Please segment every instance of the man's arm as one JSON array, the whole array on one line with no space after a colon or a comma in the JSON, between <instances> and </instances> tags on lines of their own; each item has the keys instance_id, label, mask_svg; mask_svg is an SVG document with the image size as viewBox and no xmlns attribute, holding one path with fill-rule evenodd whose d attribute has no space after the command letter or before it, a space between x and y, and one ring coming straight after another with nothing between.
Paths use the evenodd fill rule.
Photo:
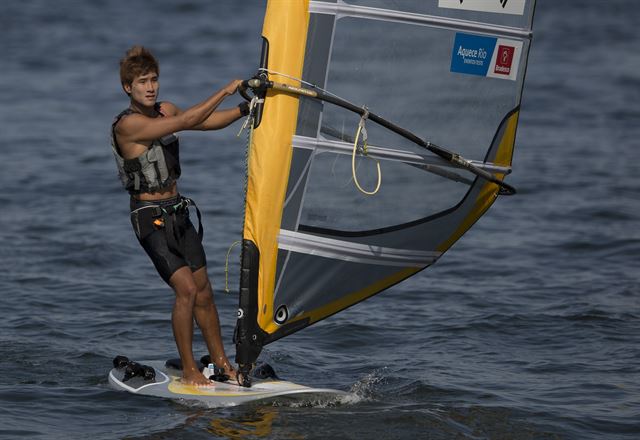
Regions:
<instances>
[{"instance_id":1,"label":"man's arm","mask_svg":"<svg viewBox=\"0 0 640 440\"><path fill-rule=\"evenodd\" d=\"M213 112L204 122L192 128L195 130L218 130L226 127L243 116L240 106L234 108L226 109Z\"/></svg>"},{"instance_id":2,"label":"man's arm","mask_svg":"<svg viewBox=\"0 0 640 440\"><path fill-rule=\"evenodd\" d=\"M122 120L116 127L116 131L120 143L136 143L154 140L175 132L194 129L199 125L204 123L213 113L218 106L226 97L234 94L241 80L234 80L225 87L204 101L182 112L175 106L169 103L164 103L162 107L166 112L166 116L161 118L151 118L138 114L134 114ZM227 115L221 119L223 123L231 115ZM238 109L230 109L239 113Z\"/></svg>"}]
</instances>

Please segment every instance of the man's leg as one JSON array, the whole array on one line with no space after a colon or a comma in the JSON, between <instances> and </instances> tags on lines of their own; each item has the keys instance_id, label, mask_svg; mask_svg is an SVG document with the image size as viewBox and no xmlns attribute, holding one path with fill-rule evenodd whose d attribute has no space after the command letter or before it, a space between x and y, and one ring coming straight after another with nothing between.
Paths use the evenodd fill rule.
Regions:
<instances>
[{"instance_id":1,"label":"man's leg","mask_svg":"<svg viewBox=\"0 0 640 440\"><path fill-rule=\"evenodd\" d=\"M183 367L183 381L197 385L206 385L211 382L201 374L194 359L192 350L194 309L198 290L193 276L189 267L184 266L175 271L170 279L170 283L174 290L176 296L172 314L172 324L174 336Z\"/></svg>"},{"instance_id":2,"label":"man's leg","mask_svg":"<svg viewBox=\"0 0 640 440\"><path fill-rule=\"evenodd\" d=\"M218 313L213 298L212 287L206 271L206 267L202 267L193 273L193 277L195 281L197 289L194 311L194 315L197 323L201 330L209 351L212 361L217 366L225 369L225 372L235 379L235 372L225 353L221 332Z\"/></svg>"}]
</instances>

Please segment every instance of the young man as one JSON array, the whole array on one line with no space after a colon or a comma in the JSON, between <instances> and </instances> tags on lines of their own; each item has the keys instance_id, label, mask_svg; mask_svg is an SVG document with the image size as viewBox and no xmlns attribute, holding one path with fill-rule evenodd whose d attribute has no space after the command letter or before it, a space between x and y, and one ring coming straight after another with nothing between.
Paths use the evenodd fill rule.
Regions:
<instances>
[{"instance_id":1,"label":"young man","mask_svg":"<svg viewBox=\"0 0 640 440\"><path fill-rule=\"evenodd\" d=\"M134 45L120 62L120 76L123 89L130 99L129 107L115 118L111 132L111 141L121 181L131 196L131 221L138 240L151 259L160 275L175 291L175 300L172 313L172 324L174 336L183 367L183 381L197 386L211 383L199 371L192 352L193 325L194 318L203 333L212 361L234 379L235 372L224 351L217 311L213 298L212 287L207 275L205 254L201 242L201 224L197 232L189 218L188 205L194 205L193 201L179 195L176 182L180 176L179 145L175 132L186 130L214 130L224 128L249 112L246 104L226 110L216 110L225 98L235 93L241 81L235 80L205 100L183 111L170 102L159 102L159 66L153 55L143 47Z\"/></svg>"}]
</instances>

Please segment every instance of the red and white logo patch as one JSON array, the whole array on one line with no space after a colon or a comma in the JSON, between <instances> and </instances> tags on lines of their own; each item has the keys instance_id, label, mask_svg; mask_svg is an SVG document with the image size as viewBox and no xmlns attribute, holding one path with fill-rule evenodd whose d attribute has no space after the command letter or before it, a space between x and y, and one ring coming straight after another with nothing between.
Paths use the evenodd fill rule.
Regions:
<instances>
[{"instance_id":1,"label":"red and white logo patch","mask_svg":"<svg viewBox=\"0 0 640 440\"><path fill-rule=\"evenodd\" d=\"M495 66L494 73L497 74L509 76L511 72L515 50L513 46L499 45L497 49Z\"/></svg>"}]
</instances>

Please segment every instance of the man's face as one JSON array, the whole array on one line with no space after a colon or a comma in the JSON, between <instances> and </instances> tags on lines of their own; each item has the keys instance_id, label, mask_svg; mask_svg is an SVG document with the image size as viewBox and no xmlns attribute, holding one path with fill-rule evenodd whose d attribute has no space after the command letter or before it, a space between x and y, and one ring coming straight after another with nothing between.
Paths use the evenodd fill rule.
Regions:
<instances>
[{"instance_id":1,"label":"man's face","mask_svg":"<svg viewBox=\"0 0 640 440\"><path fill-rule=\"evenodd\" d=\"M130 94L131 98L136 102L145 107L151 107L155 105L158 96L159 86L158 76L156 72L151 72L136 77L130 85L125 84L124 87L126 92Z\"/></svg>"}]
</instances>

